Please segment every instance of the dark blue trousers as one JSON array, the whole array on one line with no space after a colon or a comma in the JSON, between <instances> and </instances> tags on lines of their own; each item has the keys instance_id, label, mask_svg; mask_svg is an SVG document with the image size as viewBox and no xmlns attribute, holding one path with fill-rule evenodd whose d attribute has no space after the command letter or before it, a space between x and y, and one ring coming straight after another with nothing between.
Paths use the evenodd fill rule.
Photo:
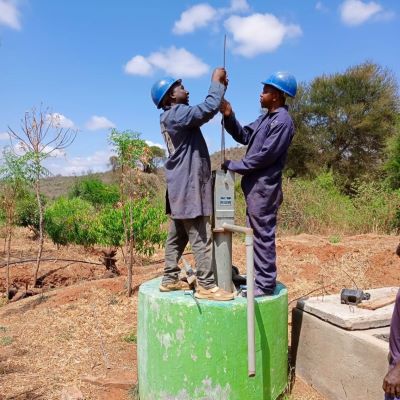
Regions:
<instances>
[{"instance_id":1,"label":"dark blue trousers","mask_svg":"<svg viewBox=\"0 0 400 400\"><path fill-rule=\"evenodd\" d=\"M253 229L254 237L254 256L255 278L255 285L262 290L274 289L276 285L277 270L276 265L276 256L275 235L278 209L276 208L263 212L250 212L247 209L247 225Z\"/></svg>"}]
</instances>

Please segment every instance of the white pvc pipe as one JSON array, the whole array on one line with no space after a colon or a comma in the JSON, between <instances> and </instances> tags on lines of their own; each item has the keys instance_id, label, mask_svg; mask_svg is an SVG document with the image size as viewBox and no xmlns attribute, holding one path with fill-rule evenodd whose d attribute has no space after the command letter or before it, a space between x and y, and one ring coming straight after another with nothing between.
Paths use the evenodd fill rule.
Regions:
<instances>
[{"instance_id":1,"label":"white pvc pipe","mask_svg":"<svg viewBox=\"0 0 400 400\"><path fill-rule=\"evenodd\" d=\"M224 230L240 233L245 233L246 235L245 241L246 247L247 291L247 326L248 348L248 377L254 377L256 371L255 358L255 318L254 295L254 259L253 236L253 230L250 228L233 225L225 223L222 226Z\"/></svg>"}]
</instances>

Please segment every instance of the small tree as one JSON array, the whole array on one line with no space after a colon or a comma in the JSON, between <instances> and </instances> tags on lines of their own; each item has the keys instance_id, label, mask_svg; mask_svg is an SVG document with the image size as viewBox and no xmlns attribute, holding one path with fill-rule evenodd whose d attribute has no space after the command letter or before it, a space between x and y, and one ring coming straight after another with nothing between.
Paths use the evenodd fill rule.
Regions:
<instances>
[{"instance_id":1,"label":"small tree","mask_svg":"<svg viewBox=\"0 0 400 400\"><path fill-rule=\"evenodd\" d=\"M157 168L161 166L163 162L166 158L165 150L157 146L149 146L149 147L145 149L147 153L147 158L143 164L143 172L149 173L154 172Z\"/></svg>"},{"instance_id":2,"label":"small tree","mask_svg":"<svg viewBox=\"0 0 400 400\"><path fill-rule=\"evenodd\" d=\"M147 145L144 140L140 140L140 134L129 130L121 132L113 129L109 138L118 159L117 165L120 171L120 185L121 206L123 213L123 222L125 235L126 251L128 258L128 296L132 296L132 273L135 241L134 230L134 217L133 202L135 198L135 184L136 174L139 163L143 164L148 162L146 151Z\"/></svg>"},{"instance_id":3,"label":"small tree","mask_svg":"<svg viewBox=\"0 0 400 400\"><path fill-rule=\"evenodd\" d=\"M30 112L27 112L21 122L21 132L19 133L9 127L9 131L12 141L17 142L27 161L29 177L33 184L36 196L39 214L39 234L37 259L34 271L33 285L36 286L43 249L44 241L44 206L41 195L41 179L45 176L49 176L49 171L44 167L43 162L52 155L63 150L71 144L76 136L76 130L63 127L62 119L59 114L51 114L48 110L44 111L33 108Z\"/></svg>"},{"instance_id":4,"label":"small tree","mask_svg":"<svg viewBox=\"0 0 400 400\"><path fill-rule=\"evenodd\" d=\"M90 202L94 206L97 208L107 205L113 205L118 202L120 197L119 193L119 189L117 185L110 185L106 184L99 179L99 178L88 176L77 181L72 189L69 194L69 198L79 197Z\"/></svg>"},{"instance_id":5,"label":"small tree","mask_svg":"<svg viewBox=\"0 0 400 400\"><path fill-rule=\"evenodd\" d=\"M5 150L3 153L3 164L0 168L0 185L1 189L0 202L0 207L4 216L6 237L5 239L6 257L6 293L8 298L10 285L10 272L9 267L11 251L11 243L13 231L13 228L16 222L16 206L18 198L20 198L23 191L27 183L26 178L26 161L24 157L19 157L15 155L9 150Z\"/></svg>"}]
</instances>

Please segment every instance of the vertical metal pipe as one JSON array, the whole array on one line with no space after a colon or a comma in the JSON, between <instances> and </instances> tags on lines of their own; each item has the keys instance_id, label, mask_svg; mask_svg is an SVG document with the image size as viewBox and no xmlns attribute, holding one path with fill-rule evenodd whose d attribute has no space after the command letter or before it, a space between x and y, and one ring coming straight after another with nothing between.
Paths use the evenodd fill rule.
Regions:
<instances>
[{"instance_id":1,"label":"vertical metal pipe","mask_svg":"<svg viewBox=\"0 0 400 400\"><path fill-rule=\"evenodd\" d=\"M256 369L255 360L255 316L254 293L254 260L253 239L253 235L246 235L245 244L246 242L246 258L247 280L247 307L248 349L248 377L254 377Z\"/></svg>"},{"instance_id":2,"label":"vertical metal pipe","mask_svg":"<svg viewBox=\"0 0 400 400\"><path fill-rule=\"evenodd\" d=\"M213 232L213 260L214 272L216 276L217 286L227 291L232 293L234 288L232 281L232 233L228 231L215 229Z\"/></svg>"}]
</instances>

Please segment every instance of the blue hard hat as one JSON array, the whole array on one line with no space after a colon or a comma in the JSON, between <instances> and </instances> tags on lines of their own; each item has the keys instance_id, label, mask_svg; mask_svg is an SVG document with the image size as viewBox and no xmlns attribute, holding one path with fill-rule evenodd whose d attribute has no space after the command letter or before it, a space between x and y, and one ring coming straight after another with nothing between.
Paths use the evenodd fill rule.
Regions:
<instances>
[{"instance_id":1,"label":"blue hard hat","mask_svg":"<svg viewBox=\"0 0 400 400\"><path fill-rule=\"evenodd\" d=\"M261 83L268 85L270 85L282 91L291 97L295 97L297 90L297 83L295 77L291 74L287 72L276 72L270 76L264 81Z\"/></svg>"},{"instance_id":2,"label":"blue hard hat","mask_svg":"<svg viewBox=\"0 0 400 400\"><path fill-rule=\"evenodd\" d=\"M171 77L166 77L159 80L153 84L151 91L151 96L154 103L157 107L157 108L161 108L161 103L163 98L170 88L176 83L181 81L180 79L176 79Z\"/></svg>"}]
</instances>

